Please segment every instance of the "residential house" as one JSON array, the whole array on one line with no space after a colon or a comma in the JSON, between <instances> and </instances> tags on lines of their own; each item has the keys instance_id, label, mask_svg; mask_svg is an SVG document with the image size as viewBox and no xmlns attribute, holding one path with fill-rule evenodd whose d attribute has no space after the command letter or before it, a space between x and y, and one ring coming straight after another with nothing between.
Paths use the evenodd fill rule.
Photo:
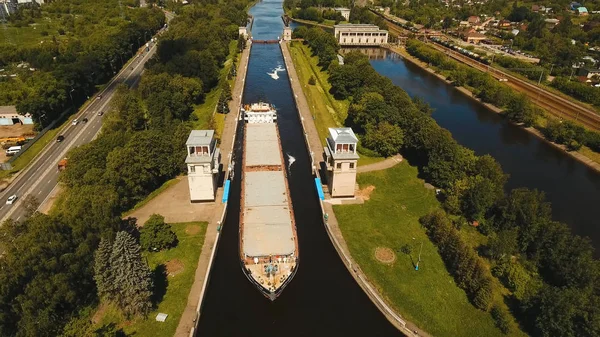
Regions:
<instances>
[{"instance_id":1,"label":"residential house","mask_svg":"<svg viewBox=\"0 0 600 337\"><path fill-rule=\"evenodd\" d=\"M500 20L498 24L498 28L503 29L510 28L511 26L511 22L509 20L503 19L504 20Z\"/></svg>"},{"instance_id":2,"label":"residential house","mask_svg":"<svg viewBox=\"0 0 600 337\"><path fill-rule=\"evenodd\" d=\"M539 12L544 12L546 11L546 7L542 5L533 4L531 8L531 11L538 13Z\"/></svg>"},{"instance_id":3,"label":"residential house","mask_svg":"<svg viewBox=\"0 0 600 337\"><path fill-rule=\"evenodd\" d=\"M477 16L469 16L467 20L470 25L473 26L478 25L481 21L479 17Z\"/></svg>"},{"instance_id":4,"label":"residential house","mask_svg":"<svg viewBox=\"0 0 600 337\"><path fill-rule=\"evenodd\" d=\"M344 17L345 21L349 21L350 12L351 10L347 8L334 8L334 12L335 11L341 14L342 17Z\"/></svg>"},{"instance_id":5,"label":"residential house","mask_svg":"<svg viewBox=\"0 0 600 337\"><path fill-rule=\"evenodd\" d=\"M486 39L485 35L478 32L474 29L473 28L469 28L463 30L459 32L459 36L465 41L469 43L475 44L479 44L482 41Z\"/></svg>"},{"instance_id":6,"label":"residential house","mask_svg":"<svg viewBox=\"0 0 600 337\"><path fill-rule=\"evenodd\" d=\"M557 25L561 22L559 21L561 20L553 18L551 19L545 19L546 28L550 30L551 30Z\"/></svg>"},{"instance_id":7,"label":"residential house","mask_svg":"<svg viewBox=\"0 0 600 337\"><path fill-rule=\"evenodd\" d=\"M587 8L585 7L578 7L576 10L576 14L579 16L587 16L589 14Z\"/></svg>"},{"instance_id":8,"label":"residential house","mask_svg":"<svg viewBox=\"0 0 600 337\"><path fill-rule=\"evenodd\" d=\"M570 5L570 9L574 11L575 10L579 7L583 6L580 4L582 3L576 2L571 2Z\"/></svg>"}]
</instances>

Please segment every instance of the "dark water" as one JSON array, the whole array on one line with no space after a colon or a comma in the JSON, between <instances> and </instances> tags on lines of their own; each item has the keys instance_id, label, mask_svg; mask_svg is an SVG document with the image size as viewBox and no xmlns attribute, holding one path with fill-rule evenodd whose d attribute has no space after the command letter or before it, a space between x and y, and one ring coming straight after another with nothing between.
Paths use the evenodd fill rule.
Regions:
<instances>
[{"instance_id":1,"label":"dark water","mask_svg":"<svg viewBox=\"0 0 600 337\"><path fill-rule=\"evenodd\" d=\"M600 228L597 223L600 216L600 175L594 171L524 130L509 123L502 117L490 111L439 79L395 54L386 52L386 56L371 60L373 67L381 74L389 78L412 96L420 96L434 108L433 118L443 127L449 130L458 142L475 151L478 155L489 154L496 158L506 172L511 175L506 188L527 187L545 191L548 201L552 202L554 219L568 224L576 234L590 237L595 247L600 247Z\"/></svg>"},{"instance_id":2,"label":"dark water","mask_svg":"<svg viewBox=\"0 0 600 337\"><path fill-rule=\"evenodd\" d=\"M270 303L243 275L239 261L238 248L240 178L241 174L239 164L235 168L235 177L232 184L227 218L224 225L199 324L198 336L399 336L400 334L384 317L370 301L348 272L333 247L323 227L308 156L286 72L279 72L279 80L274 80L267 74L279 65L283 66L283 59L278 45L266 45L254 44L252 49L246 82L244 102L248 103L263 100L275 104L279 112L278 121L283 151L296 159L289 171L289 183L300 243L300 262L297 274L276 301ZM283 31L281 1L262 1L251 10L255 20L252 33L255 39L275 39ZM241 162L242 143L237 141L234 156L235 162Z\"/></svg>"}]
</instances>

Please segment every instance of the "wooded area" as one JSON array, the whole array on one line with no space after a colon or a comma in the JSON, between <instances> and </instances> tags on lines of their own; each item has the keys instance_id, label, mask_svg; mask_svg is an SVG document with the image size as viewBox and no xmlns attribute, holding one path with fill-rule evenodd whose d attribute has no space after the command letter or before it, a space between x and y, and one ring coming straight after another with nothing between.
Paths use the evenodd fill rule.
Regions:
<instances>
[{"instance_id":1,"label":"wooded area","mask_svg":"<svg viewBox=\"0 0 600 337\"><path fill-rule=\"evenodd\" d=\"M157 53L149 63L138 90L120 87L109 112L105 115L101 134L92 142L69 152L69 165L58 178L65 188L51 213L46 215L35 212L20 222L8 221L0 228L1 245L4 251L0 264L0 336L38 336L61 335L63 327L70 321L79 322L78 318L99 302L94 278L94 252L102 239L113 241L118 232L127 232L137 239L139 233L132 222L121 219L121 214L168 180L185 171L185 144L192 122L190 116L194 104L202 102L204 95L217 84L219 72L229 52L229 43L238 38L237 27L245 23L247 1L237 0L218 3L203 2L185 7L171 23L168 31L160 39ZM63 65L68 68L88 62L89 57L81 57ZM161 11L142 9L140 13L148 19L155 13L163 20ZM107 68L110 58L98 66ZM64 94L64 86L55 91ZM132 312L146 312L147 307ZM46 76L53 77L55 72L48 72ZM111 50L106 46L102 52Z\"/></svg>"},{"instance_id":2,"label":"wooded area","mask_svg":"<svg viewBox=\"0 0 600 337\"><path fill-rule=\"evenodd\" d=\"M355 52L346 54L342 67L323 50L337 50L337 43L324 35L331 35L318 28L307 29L300 26L295 32L297 36L304 37L316 56L323 57L321 64L328 72L333 94L340 98L350 98L352 102L345 125L353 127L364 145L376 150L368 140L370 130L393 126L397 128L395 132L379 133L403 137L401 143L395 149L412 163L417 164L423 179L442 189L443 206L450 216L440 211L420 220L427 229L459 286L465 290L474 305L483 310L490 310L501 330L510 331L512 322L503 306L505 301L521 326L534 336L595 336L599 334L600 294L597 285L600 281L600 262L593 257L593 248L588 239L573 235L565 224L552 221L549 205L541 192L521 189L503 192L507 177L496 160L489 156L477 156L470 150L458 144L449 132L439 126L429 115L430 109L421 103L415 102L399 87L373 69L365 55ZM454 233L462 227L477 221L479 231L490 238L488 244L475 251ZM493 287L489 272L478 261L485 257L492 266L492 273L513 293L501 296ZM529 103L516 96L512 110ZM485 74L473 73L471 81L486 81Z\"/></svg>"}]
</instances>

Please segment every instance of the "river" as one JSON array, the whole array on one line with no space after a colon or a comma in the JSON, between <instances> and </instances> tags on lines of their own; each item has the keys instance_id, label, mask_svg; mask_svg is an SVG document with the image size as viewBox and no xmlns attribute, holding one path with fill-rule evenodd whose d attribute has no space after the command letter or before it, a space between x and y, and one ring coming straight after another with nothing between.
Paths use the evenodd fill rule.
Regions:
<instances>
[{"instance_id":1,"label":"river","mask_svg":"<svg viewBox=\"0 0 600 337\"><path fill-rule=\"evenodd\" d=\"M278 123L283 152L296 158L288 172L289 184L299 238L300 262L297 274L278 299L272 302L265 298L246 278L242 272L238 252L239 207L241 167L237 164L231 188L227 215L207 291L198 327L198 336L395 336L401 335L386 319L371 302L346 269L332 245L324 229L310 168L310 164L286 71L277 72L278 79L271 75L274 69L285 64L278 44L256 44L252 46L243 102L249 103L261 100L275 104L278 110ZM261 1L249 11L255 17L251 35L256 39L274 40L283 33L283 23L280 17L283 13L281 1ZM241 162L243 128L239 127L234 153L234 162Z\"/></svg>"},{"instance_id":2,"label":"river","mask_svg":"<svg viewBox=\"0 0 600 337\"><path fill-rule=\"evenodd\" d=\"M563 152L521 128L510 123L503 117L491 111L433 75L396 54L379 49L369 51L372 66L381 74L389 78L412 96L420 96L435 110L432 116L439 125L449 130L459 143L475 151L477 155L489 154L495 158L510 176L506 188L525 187L544 191L548 200L552 205L554 219L568 224L576 234L589 237L596 248L600 246L600 228L597 224L600 217L600 174L584 165Z\"/></svg>"}]
</instances>

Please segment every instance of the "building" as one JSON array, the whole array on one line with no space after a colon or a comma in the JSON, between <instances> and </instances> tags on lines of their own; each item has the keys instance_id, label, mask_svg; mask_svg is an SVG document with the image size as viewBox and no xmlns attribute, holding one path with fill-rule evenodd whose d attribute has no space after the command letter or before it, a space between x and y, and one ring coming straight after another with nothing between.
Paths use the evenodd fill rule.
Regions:
<instances>
[{"instance_id":1,"label":"building","mask_svg":"<svg viewBox=\"0 0 600 337\"><path fill-rule=\"evenodd\" d=\"M358 140L351 128L346 127L344 128L329 128L329 136L326 141L327 145L324 149L324 158L327 172L326 174L329 192L332 197L354 197L357 171L357 160L360 158L356 152Z\"/></svg>"},{"instance_id":2,"label":"building","mask_svg":"<svg viewBox=\"0 0 600 337\"><path fill-rule=\"evenodd\" d=\"M475 29L471 28L467 29L465 29L459 32L459 36L465 41L469 43L475 44L479 44L481 41L486 39L487 38L484 34L478 33Z\"/></svg>"},{"instance_id":3,"label":"building","mask_svg":"<svg viewBox=\"0 0 600 337\"><path fill-rule=\"evenodd\" d=\"M335 11L341 14L342 17L344 17L345 21L349 21L349 18L351 10L347 8L343 8L339 7L341 8L334 8L334 12Z\"/></svg>"},{"instance_id":4,"label":"building","mask_svg":"<svg viewBox=\"0 0 600 337\"><path fill-rule=\"evenodd\" d=\"M510 28L511 26L511 22L508 20L503 20L505 19L501 20L500 20L498 24L498 28Z\"/></svg>"},{"instance_id":5,"label":"building","mask_svg":"<svg viewBox=\"0 0 600 337\"><path fill-rule=\"evenodd\" d=\"M192 130L186 142L187 152L186 162L188 169L188 177L190 196L190 202L203 201L214 201L219 173L220 159L220 149L216 147L216 140L214 137L214 130Z\"/></svg>"},{"instance_id":6,"label":"building","mask_svg":"<svg viewBox=\"0 0 600 337\"><path fill-rule=\"evenodd\" d=\"M531 6L531 11L534 12L538 13L539 12L546 12L546 7L542 5L539 5L535 4Z\"/></svg>"},{"instance_id":7,"label":"building","mask_svg":"<svg viewBox=\"0 0 600 337\"><path fill-rule=\"evenodd\" d=\"M570 8L571 10L575 10L583 5L580 4L582 3L576 2L571 2L570 4Z\"/></svg>"},{"instance_id":8,"label":"building","mask_svg":"<svg viewBox=\"0 0 600 337\"><path fill-rule=\"evenodd\" d=\"M586 79L590 79L595 76L600 76L600 69L596 69L580 68L578 72L578 76L580 77L584 77Z\"/></svg>"},{"instance_id":9,"label":"building","mask_svg":"<svg viewBox=\"0 0 600 337\"><path fill-rule=\"evenodd\" d=\"M470 25L475 26L473 25L478 25L480 22L480 18L477 16L472 16L468 17L467 21Z\"/></svg>"},{"instance_id":10,"label":"building","mask_svg":"<svg viewBox=\"0 0 600 337\"><path fill-rule=\"evenodd\" d=\"M238 36L242 36L247 39L248 38L247 29L245 26L240 26L238 30Z\"/></svg>"},{"instance_id":11,"label":"building","mask_svg":"<svg viewBox=\"0 0 600 337\"><path fill-rule=\"evenodd\" d=\"M545 19L546 28L550 30L551 30L557 25L561 22L560 21L559 19L551 18L549 19Z\"/></svg>"},{"instance_id":12,"label":"building","mask_svg":"<svg viewBox=\"0 0 600 337\"><path fill-rule=\"evenodd\" d=\"M587 8L585 7L578 7L576 10L576 14L580 16L587 16L589 14Z\"/></svg>"},{"instance_id":13,"label":"building","mask_svg":"<svg viewBox=\"0 0 600 337\"><path fill-rule=\"evenodd\" d=\"M17 110L16 110L15 106L0 106L0 125L28 124L33 124L32 118L30 114L22 115L18 114Z\"/></svg>"},{"instance_id":14,"label":"building","mask_svg":"<svg viewBox=\"0 0 600 337\"><path fill-rule=\"evenodd\" d=\"M286 41L291 41L292 39L292 31L291 27L286 26L285 28L284 26L283 36L283 40Z\"/></svg>"},{"instance_id":15,"label":"building","mask_svg":"<svg viewBox=\"0 0 600 337\"><path fill-rule=\"evenodd\" d=\"M388 31L380 29L378 26L370 24L343 24L334 26L334 35L336 39L341 46L379 46L388 42Z\"/></svg>"}]
</instances>

